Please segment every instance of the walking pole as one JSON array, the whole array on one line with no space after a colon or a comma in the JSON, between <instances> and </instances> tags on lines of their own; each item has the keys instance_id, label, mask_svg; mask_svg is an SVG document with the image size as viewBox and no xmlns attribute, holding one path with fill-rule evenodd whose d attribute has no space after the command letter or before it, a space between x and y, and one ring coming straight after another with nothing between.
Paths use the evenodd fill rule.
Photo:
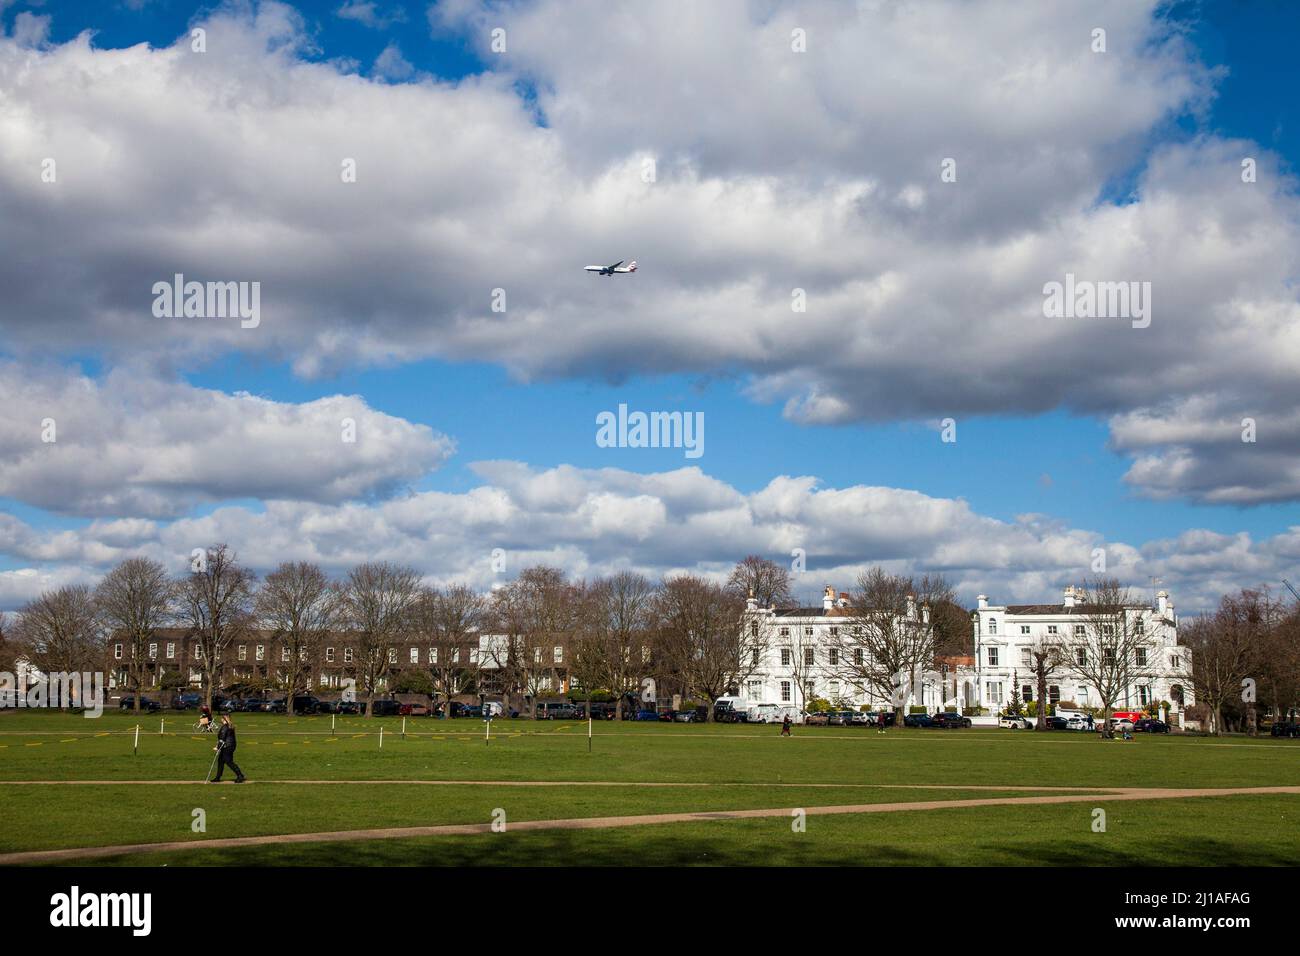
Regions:
<instances>
[{"instance_id":1,"label":"walking pole","mask_svg":"<svg viewBox=\"0 0 1300 956\"><path fill-rule=\"evenodd\" d=\"M219 755L219 751L221 744L220 743L214 750L214 756L211 764L204 781L205 784L209 782L214 768Z\"/></svg>"}]
</instances>

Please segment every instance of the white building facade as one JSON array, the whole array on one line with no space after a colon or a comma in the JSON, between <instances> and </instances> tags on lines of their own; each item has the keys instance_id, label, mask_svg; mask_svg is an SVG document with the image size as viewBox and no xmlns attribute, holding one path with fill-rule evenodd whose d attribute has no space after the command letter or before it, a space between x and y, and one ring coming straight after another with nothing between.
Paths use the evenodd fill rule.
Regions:
<instances>
[{"instance_id":1,"label":"white building facade","mask_svg":"<svg viewBox=\"0 0 1300 956\"><path fill-rule=\"evenodd\" d=\"M986 596L980 594L974 615L974 664L978 703L992 713L1002 709L1016 688L1023 703L1034 702L1037 689L1031 659L1032 648L1046 642L1069 644L1072 637L1085 634L1089 611L1082 591L1070 586L1065 588L1062 603L1049 605L990 605ZM1165 703L1169 721L1179 727L1185 707L1195 702L1187 676L1191 665L1189 651L1177 643L1177 615L1166 591L1158 592L1155 607L1139 604L1125 606L1124 613L1132 632L1143 635L1148 645L1136 652L1145 656L1137 670L1146 672L1127 687L1114 706L1118 710L1144 710L1150 703ZM1085 709L1102 706L1097 691L1068 663L1057 668L1048 681L1049 701Z\"/></svg>"}]
</instances>

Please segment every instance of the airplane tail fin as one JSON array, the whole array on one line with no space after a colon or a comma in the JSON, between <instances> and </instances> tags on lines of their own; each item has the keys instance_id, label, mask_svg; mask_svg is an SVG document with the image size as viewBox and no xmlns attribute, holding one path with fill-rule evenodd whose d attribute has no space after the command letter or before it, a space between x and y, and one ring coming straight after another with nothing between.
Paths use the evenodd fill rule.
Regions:
<instances>
[{"instance_id":1,"label":"airplane tail fin","mask_svg":"<svg viewBox=\"0 0 1300 956\"><path fill-rule=\"evenodd\" d=\"M636 260L632 260L627 267L627 272L635 272L637 269L637 264Z\"/></svg>"}]
</instances>

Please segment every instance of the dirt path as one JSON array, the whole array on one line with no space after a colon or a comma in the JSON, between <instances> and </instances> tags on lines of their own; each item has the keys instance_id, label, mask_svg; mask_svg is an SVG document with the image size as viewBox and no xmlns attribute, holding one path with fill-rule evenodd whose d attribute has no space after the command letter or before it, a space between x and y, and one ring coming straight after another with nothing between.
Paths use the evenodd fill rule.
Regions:
<instances>
[{"instance_id":1,"label":"dirt path","mask_svg":"<svg viewBox=\"0 0 1300 956\"><path fill-rule=\"evenodd\" d=\"M48 862L77 861L121 855L206 848L228 848L269 844L338 842L419 837L492 834L491 823L301 833L23 852L0 854L0 865ZM1026 797L995 797L954 800L811 807L803 808L808 816L935 810L963 807L1062 804L1103 800L1107 802L1266 794L1300 794L1300 786L1289 787L1166 789L1134 789L1113 793L1058 794ZM563 829L579 830L724 820L789 817L795 808L771 808L765 809L716 811L509 822L508 832Z\"/></svg>"},{"instance_id":2,"label":"dirt path","mask_svg":"<svg viewBox=\"0 0 1300 956\"><path fill-rule=\"evenodd\" d=\"M896 785L864 783L736 782L664 782L533 780L377 779L371 780L331 779L274 779L247 782L246 786L261 785L374 785L542 787L742 788L906 789L976 791L1007 791L1091 793L1106 793L1151 789L1144 788L999 785ZM202 780L0 780L1 786L205 786ZM230 780L222 783L233 785Z\"/></svg>"}]
</instances>

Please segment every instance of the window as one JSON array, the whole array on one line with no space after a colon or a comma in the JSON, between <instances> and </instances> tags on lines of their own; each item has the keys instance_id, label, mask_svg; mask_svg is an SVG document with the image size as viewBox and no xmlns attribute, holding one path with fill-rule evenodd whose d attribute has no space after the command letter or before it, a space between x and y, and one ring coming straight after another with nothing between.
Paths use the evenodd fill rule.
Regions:
<instances>
[{"instance_id":1,"label":"window","mask_svg":"<svg viewBox=\"0 0 1300 956\"><path fill-rule=\"evenodd\" d=\"M1021 662L1022 666L1031 667L1032 665L1032 650L1029 648L1021 648Z\"/></svg>"},{"instance_id":2,"label":"window","mask_svg":"<svg viewBox=\"0 0 1300 956\"><path fill-rule=\"evenodd\" d=\"M322 672L320 675L319 680L320 686L325 687L329 685L329 676Z\"/></svg>"},{"instance_id":3,"label":"window","mask_svg":"<svg viewBox=\"0 0 1300 956\"><path fill-rule=\"evenodd\" d=\"M759 624L756 622L752 622L750 626L750 632L752 636L757 637L759 634Z\"/></svg>"},{"instance_id":4,"label":"window","mask_svg":"<svg viewBox=\"0 0 1300 956\"><path fill-rule=\"evenodd\" d=\"M176 646L175 642L168 642L166 646L166 655L168 659L174 659Z\"/></svg>"},{"instance_id":5,"label":"window","mask_svg":"<svg viewBox=\"0 0 1300 956\"><path fill-rule=\"evenodd\" d=\"M114 645L114 658L121 661L123 654L123 646L120 642Z\"/></svg>"},{"instance_id":6,"label":"window","mask_svg":"<svg viewBox=\"0 0 1300 956\"><path fill-rule=\"evenodd\" d=\"M199 642L194 645L194 651L193 655L195 659L202 659L203 655L203 651L202 646Z\"/></svg>"},{"instance_id":7,"label":"window","mask_svg":"<svg viewBox=\"0 0 1300 956\"><path fill-rule=\"evenodd\" d=\"M1087 650L1083 647L1077 647L1075 653L1077 666L1083 667L1087 666Z\"/></svg>"},{"instance_id":8,"label":"window","mask_svg":"<svg viewBox=\"0 0 1300 956\"><path fill-rule=\"evenodd\" d=\"M813 648L804 648L804 664L807 666L813 665L814 661L815 653Z\"/></svg>"},{"instance_id":9,"label":"window","mask_svg":"<svg viewBox=\"0 0 1300 956\"><path fill-rule=\"evenodd\" d=\"M287 646L282 646L281 651L281 658L282 662L286 662L290 661L291 654L290 653L290 648Z\"/></svg>"},{"instance_id":10,"label":"window","mask_svg":"<svg viewBox=\"0 0 1300 956\"><path fill-rule=\"evenodd\" d=\"M1147 648L1143 647L1139 647L1135 649L1135 661L1138 666L1146 666L1148 662Z\"/></svg>"},{"instance_id":11,"label":"window","mask_svg":"<svg viewBox=\"0 0 1300 956\"><path fill-rule=\"evenodd\" d=\"M1022 635L1026 635L1030 634L1030 625L1020 625L1020 632Z\"/></svg>"},{"instance_id":12,"label":"window","mask_svg":"<svg viewBox=\"0 0 1300 956\"><path fill-rule=\"evenodd\" d=\"M344 651L344 663L353 663L353 649L350 647L346 647Z\"/></svg>"},{"instance_id":13,"label":"window","mask_svg":"<svg viewBox=\"0 0 1300 956\"><path fill-rule=\"evenodd\" d=\"M1138 691L1139 701L1141 705L1145 706L1151 704L1151 689L1149 685L1138 685Z\"/></svg>"},{"instance_id":14,"label":"window","mask_svg":"<svg viewBox=\"0 0 1300 956\"><path fill-rule=\"evenodd\" d=\"M1060 689L1058 685L1049 685L1048 690L1048 694L1049 702L1054 705L1058 703L1061 697L1060 693Z\"/></svg>"},{"instance_id":15,"label":"window","mask_svg":"<svg viewBox=\"0 0 1300 956\"><path fill-rule=\"evenodd\" d=\"M829 664L833 666L838 665L839 661L838 649L834 648L830 648L828 651L828 656Z\"/></svg>"},{"instance_id":16,"label":"window","mask_svg":"<svg viewBox=\"0 0 1300 956\"><path fill-rule=\"evenodd\" d=\"M748 696L750 700L760 700L762 696L762 685L761 681L751 679L748 683Z\"/></svg>"},{"instance_id":17,"label":"window","mask_svg":"<svg viewBox=\"0 0 1300 956\"><path fill-rule=\"evenodd\" d=\"M151 660L157 658L158 643L150 643L148 646L148 655Z\"/></svg>"},{"instance_id":18,"label":"window","mask_svg":"<svg viewBox=\"0 0 1300 956\"><path fill-rule=\"evenodd\" d=\"M1171 666L1175 671L1181 667L1181 659L1180 655L1172 655L1170 659Z\"/></svg>"},{"instance_id":19,"label":"window","mask_svg":"<svg viewBox=\"0 0 1300 956\"><path fill-rule=\"evenodd\" d=\"M419 649L416 647L410 647L409 652L410 664L419 664Z\"/></svg>"},{"instance_id":20,"label":"window","mask_svg":"<svg viewBox=\"0 0 1300 956\"><path fill-rule=\"evenodd\" d=\"M255 656L257 661L260 662L264 660L265 656L265 645L257 644L255 651Z\"/></svg>"},{"instance_id":21,"label":"window","mask_svg":"<svg viewBox=\"0 0 1300 956\"><path fill-rule=\"evenodd\" d=\"M461 649L457 647L452 650L452 664L459 664L461 657ZM477 649L471 650L471 661L477 661Z\"/></svg>"},{"instance_id":22,"label":"window","mask_svg":"<svg viewBox=\"0 0 1300 956\"><path fill-rule=\"evenodd\" d=\"M1144 633L1145 627L1145 622L1143 617L1137 617L1134 621L1134 629L1136 633L1140 634Z\"/></svg>"},{"instance_id":23,"label":"window","mask_svg":"<svg viewBox=\"0 0 1300 956\"><path fill-rule=\"evenodd\" d=\"M779 631L780 636L785 637L789 636L789 627L781 627Z\"/></svg>"},{"instance_id":24,"label":"window","mask_svg":"<svg viewBox=\"0 0 1300 956\"><path fill-rule=\"evenodd\" d=\"M555 646L553 649L553 659L554 663L558 664L563 662L563 650L562 646Z\"/></svg>"},{"instance_id":25,"label":"window","mask_svg":"<svg viewBox=\"0 0 1300 956\"><path fill-rule=\"evenodd\" d=\"M304 645L299 648L299 660L303 662L307 661L308 651L307 647Z\"/></svg>"},{"instance_id":26,"label":"window","mask_svg":"<svg viewBox=\"0 0 1300 956\"><path fill-rule=\"evenodd\" d=\"M791 681L781 681L780 685L781 689L781 701L787 703L791 701Z\"/></svg>"},{"instance_id":27,"label":"window","mask_svg":"<svg viewBox=\"0 0 1300 956\"><path fill-rule=\"evenodd\" d=\"M1021 697L1024 702L1028 703L1032 703L1034 699L1034 688L1029 683L1021 686Z\"/></svg>"},{"instance_id":28,"label":"window","mask_svg":"<svg viewBox=\"0 0 1300 956\"><path fill-rule=\"evenodd\" d=\"M987 696L990 703L997 704L1002 704L1002 682L989 682L987 685Z\"/></svg>"},{"instance_id":29,"label":"window","mask_svg":"<svg viewBox=\"0 0 1300 956\"><path fill-rule=\"evenodd\" d=\"M1114 626L1111 624L1102 624L1102 631L1103 635L1109 636L1113 636L1114 632Z\"/></svg>"},{"instance_id":30,"label":"window","mask_svg":"<svg viewBox=\"0 0 1300 956\"><path fill-rule=\"evenodd\" d=\"M542 661L542 652L540 647L534 649L534 663L539 665Z\"/></svg>"},{"instance_id":31,"label":"window","mask_svg":"<svg viewBox=\"0 0 1300 956\"><path fill-rule=\"evenodd\" d=\"M326 647L326 663L333 663L335 660L335 649L332 647Z\"/></svg>"},{"instance_id":32,"label":"window","mask_svg":"<svg viewBox=\"0 0 1300 956\"><path fill-rule=\"evenodd\" d=\"M989 620L989 634L997 634L997 622L996 618L991 617Z\"/></svg>"},{"instance_id":33,"label":"window","mask_svg":"<svg viewBox=\"0 0 1300 956\"><path fill-rule=\"evenodd\" d=\"M862 648L854 648L854 664L860 666L864 663L864 653Z\"/></svg>"},{"instance_id":34,"label":"window","mask_svg":"<svg viewBox=\"0 0 1300 956\"><path fill-rule=\"evenodd\" d=\"M1057 625L1049 625L1047 629L1049 635L1058 635L1058 629Z\"/></svg>"},{"instance_id":35,"label":"window","mask_svg":"<svg viewBox=\"0 0 1300 956\"><path fill-rule=\"evenodd\" d=\"M828 692L832 699L838 698L840 694L840 686L838 681L831 681L828 685Z\"/></svg>"},{"instance_id":36,"label":"window","mask_svg":"<svg viewBox=\"0 0 1300 956\"><path fill-rule=\"evenodd\" d=\"M805 700L815 696L815 692L814 683L811 681L806 681L804 687Z\"/></svg>"},{"instance_id":37,"label":"window","mask_svg":"<svg viewBox=\"0 0 1300 956\"><path fill-rule=\"evenodd\" d=\"M1086 706L1089 699L1088 687L1085 685L1079 685L1076 689L1075 702L1082 706Z\"/></svg>"},{"instance_id":38,"label":"window","mask_svg":"<svg viewBox=\"0 0 1300 956\"><path fill-rule=\"evenodd\" d=\"M813 628L809 627L804 627L804 635L809 637L813 636Z\"/></svg>"},{"instance_id":39,"label":"window","mask_svg":"<svg viewBox=\"0 0 1300 956\"><path fill-rule=\"evenodd\" d=\"M756 647L752 649L751 662L753 666L758 666L760 662L760 649Z\"/></svg>"},{"instance_id":40,"label":"window","mask_svg":"<svg viewBox=\"0 0 1300 956\"><path fill-rule=\"evenodd\" d=\"M791 662L791 648L781 648L780 653L780 658L782 666L789 666Z\"/></svg>"},{"instance_id":41,"label":"window","mask_svg":"<svg viewBox=\"0 0 1300 956\"><path fill-rule=\"evenodd\" d=\"M396 664L396 649L391 647L388 650L388 664Z\"/></svg>"},{"instance_id":42,"label":"window","mask_svg":"<svg viewBox=\"0 0 1300 956\"><path fill-rule=\"evenodd\" d=\"M237 648L237 659L244 662L247 658L247 645L241 643Z\"/></svg>"},{"instance_id":43,"label":"window","mask_svg":"<svg viewBox=\"0 0 1300 956\"><path fill-rule=\"evenodd\" d=\"M1115 649L1112 647L1103 648L1103 662L1107 665L1113 665L1115 662Z\"/></svg>"},{"instance_id":44,"label":"window","mask_svg":"<svg viewBox=\"0 0 1300 956\"><path fill-rule=\"evenodd\" d=\"M829 633L831 637L839 637L839 628L836 626L829 629Z\"/></svg>"},{"instance_id":45,"label":"window","mask_svg":"<svg viewBox=\"0 0 1300 956\"><path fill-rule=\"evenodd\" d=\"M428 650L427 660L429 665L435 665L437 662L437 648L431 646Z\"/></svg>"},{"instance_id":46,"label":"window","mask_svg":"<svg viewBox=\"0 0 1300 956\"><path fill-rule=\"evenodd\" d=\"M995 647L991 647L987 649L987 658L988 666L995 667L999 665L999 649Z\"/></svg>"}]
</instances>

